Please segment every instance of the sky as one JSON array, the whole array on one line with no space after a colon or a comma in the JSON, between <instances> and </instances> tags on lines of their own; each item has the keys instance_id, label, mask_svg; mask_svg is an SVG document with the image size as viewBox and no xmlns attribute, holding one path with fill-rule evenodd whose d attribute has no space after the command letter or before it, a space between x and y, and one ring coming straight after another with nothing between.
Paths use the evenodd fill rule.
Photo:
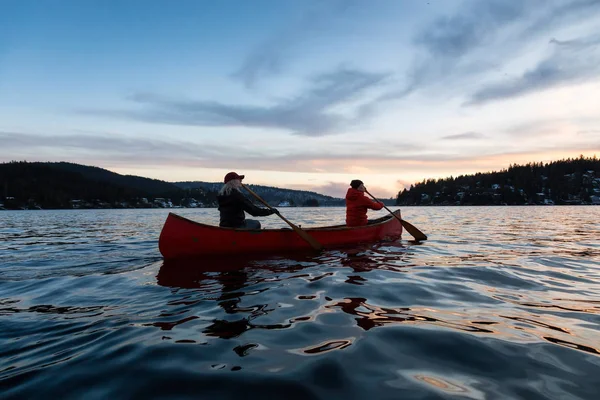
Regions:
<instances>
[{"instance_id":1,"label":"sky","mask_svg":"<svg viewBox=\"0 0 600 400\"><path fill-rule=\"evenodd\" d=\"M384 199L421 180L497 170L514 163L543 162L569 157L600 155L600 0L323 0L219 0L85 0L1 0L0 5L0 161L66 161L102 167L115 172L173 181L221 181L229 170L244 174L246 183L310 190L343 198L351 179L362 179L371 193Z\"/></svg>"}]
</instances>

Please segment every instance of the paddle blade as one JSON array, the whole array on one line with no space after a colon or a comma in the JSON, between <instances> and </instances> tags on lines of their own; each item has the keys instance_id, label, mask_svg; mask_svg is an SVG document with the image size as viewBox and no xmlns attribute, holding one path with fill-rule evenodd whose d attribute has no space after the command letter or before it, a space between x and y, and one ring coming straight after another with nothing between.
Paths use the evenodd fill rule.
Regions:
<instances>
[{"instance_id":1,"label":"paddle blade","mask_svg":"<svg viewBox=\"0 0 600 400\"><path fill-rule=\"evenodd\" d=\"M389 212L397 219L399 220L406 231L414 237L418 241L427 240L427 236L418 229L408 222L401 218L384 205L383 207ZM376 201L380 201L376 198L369 192L365 188L365 192Z\"/></svg>"},{"instance_id":2,"label":"paddle blade","mask_svg":"<svg viewBox=\"0 0 600 400\"><path fill-rule=\"evenodd\" d=\"M401 223L405 230L417 240L419 241L423 240L427 240L427 236L417 228L402 218Z\"/></svg>"},{"instance_id":3,"label":"paddle blade","mask_svg":"<svg viewBox=\"0 0 600 400\"><path fill-rule=\"evenodd\" d=\"M307 233L303 230L296 226L292 224L293 225L292 227L296 233L300 236L312 246L314 250L320 251L324 248L323 247L320 243Z\"/></svg>"}]
</instances>

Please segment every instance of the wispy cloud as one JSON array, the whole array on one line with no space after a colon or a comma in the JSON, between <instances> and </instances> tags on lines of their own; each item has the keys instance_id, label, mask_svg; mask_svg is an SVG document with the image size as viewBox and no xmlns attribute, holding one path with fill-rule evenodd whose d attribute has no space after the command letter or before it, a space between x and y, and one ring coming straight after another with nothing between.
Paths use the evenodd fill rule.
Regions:
<instances>
[{"instance_id":1,"label":"wispy cloud","mask_svg":"<svg viewBox=\"0 0 600 400\"><path fill-rule=\"evenodd\" d=\"M349 183L328 181L328 182L321 184L294 184L290 185L290 188L301 190L313 191L319 193L325 194L333 196L337 198L342 198L345 196L346 192L349 187Z\"/></svg>"},{"instance_id":2,"label":"wispy cloud","mask_svg":"<svg viewBox=\"0 0 600 400\"><path fill-rule=\"evenodd\" d=\"M423 47L433 58L443 58L456 59L465 55L474 48L482 45L500 29L505 25L516 20L524 14L527 9L527 2L519 1L493 0L484 2L478 1L469 3L453 16L440 18L417 35L415 43Z\"/></svg>"},{"instance_id":3,"label":"wispy cloud","mask_svg":"<svg viewBox=\"0 0 600 400\"><path fill-rule=\"evenodd\" d=\"M593 129L591 130L582 130L577 132L578 135L596 135L600 134L600 129Z\"/></svg>"},{"instance_id":4,"label":"wispy cloud","mask_svg":"<svg viewBox=\"0 0 600 400\"><path fill-rule=\"evenodd\" d=\"M419 90L431 87L451 91L461 87L465 83L471 83L490 71L497 70L523 48L550 30L558 28L574 20L581 22L593 17L600 9L600 0L502 0L480 1L467 1L452 15L441 17L423 28L414 38L417 56L406 74L406 80L403 86L387 92L380 97L381 102L405 97ZM487 50L493 48L493 53ZM462 89L456 93L463 93Z\"/></svg>"},{"instance_id":5,"label":"wispy cloud","mask_svg":"<svg viewBox=\"0 0 600 400\"><path fill-rule=\"evenodd\" d=\"M152 140L145 138L127 138L122 136L76 135L48 136L37 134L28 134L0 131L0 139L5 150L0 157L0 162L15 160L42 161L67 161L99 166L107 168L181 170L192 168L214 168L263 171L349 174L348 165L369 166L369 172L352 173L367 182L369 174L391 173L400 178L417 170L424 176L444 176L451 173L462 173L486 170L492 165L498 167L505 166L509 160L526 162L545 154L549 155L546 159L555 159L557 154L575 156L581 153L600 152L600 144L595 136L565 145L542 144L526 148L514 147L501 149L492 145L481 145L466 152L456 153L442 148L438 151L426 148L405 152L390 152L387 145L366 147L358 145L342 148L312 150L296 149L285 151L267 148L254 148L240 153L236 145L212 146L190 142ZM395 188L411 184L402 179ZM330 186L332 191L340 190L340 186Z\"/></svg>"},{"instance_id":6,"label":"wispy cloud","mask_svg":"<svg viewBox=\"0 0 600 400\"><path fill-rule=\"evenodd\" d=\"M108 160L114 158L130 159L134 162L143 162L155 160L168 160L179 157L199 158L212 157L216 158L222 157L231 152L231 149L224 146L198 145L193 143L177 141L166 141L128 137L107 134L75 135L62 135L52 136L40 134L32 134L0 131L0 140L3 144L3 148L14 154L43 154L44 150L49 150L49 153L67 154L83 157L87 154L92 154L96 157L106 155L100 158Z\"/></svg>"},{"instance_id":7,"label":"wispy cloud","mask_svg":"<svg viewBox=\"0 0 600 400\"><path fill-rule=\"evenodd\" d=\"M558 119L551 119L549 120L542 120L519 123L508 127L503 131L510 136L517 137L537 137L558 134L560 126L564 125L565 121Z\"/></svg>"},{"instance_id":8,"label":"wispy cloud","mask_svg":"<svg viewBox=\"0 0 600 400\"><path fill-rule=\"evenodd\" d=\"M241 80L247 87L253 87L259 79L281 73L292 57L290 53L295 46L312 35L321 33L325 30L330 29L335 20L354 4L354 1L344 0L313 5L296 21L292 21L283 29L270 36L262 43L251 51L245 59L242 65L232 74L233 78Z\"/></svg>"},{"instance_id":9,"label":"wispy cloud","mask_svg":"<svg viewBox=\"0 0 600 400\"><path fill-rule=\"evenodd\" d=\"M408 190L412 184L416 183L415 182L403 179L397 179L396 182L397 186L403 188L404 190L404 188Z\"/></svg>"},{"instance_id":10,"label":"wispy cloud","mask_svg":"<svg viewBox=\"0 0 600 400\"><path fill-rule=\"evenodd\" d=\"M519 36L525 40L537 34L544 34L551 28L575 22L580 23L596 14L600 9L600 0L557 0L552 1L544 0L544 4L538 4L537 9L541 11L538 17L529 23Z\"/></svg>"},{"instance_id":11,"label":"wispy cloud","mask_svg":"<svg viewBox=\"0 0 600 400\"><path fill-rule=\"evenodd\" d=\"M324 194L339 198L344 198L349 187L349 182L336 182L330 181L324 184L316 185L305 184L299 185L289 185L290 188L301 190L306 190ZM398 192L397 187L382 187L369 185L368 179L359 176L356 178L362 178L371 193L381 199L386 199L392 197L396 197Z\"/></svg>"},{"instance_id":12,"label":"wispy cloud","mask_svg":"<svg viewBox=\"0 0 600 400\"><path fill-rule=\"evenodd\" d=\"M2 160L7 161L12 157L20 157L24 155L34 155L37 160L43 159L46 154L84 158L89 156L97 160L111 161L116 160L128 162L133 166L140 163L165 165L171 163L200 165L210 167L215 165L250 164L254 167L263 167L267 169L282 168L286 170L297 170L301 164L308 165L314 162L328 161L338 163L345 172L349 165L363 166L365 162L374 170L389 162L439 163L461 161L487 155L519 154L524 151L540 151L560 148L569 149L579 149L586 146L596 149L600 144L592 137L590 141L575 143L570 147L563 145L543 144L527 149L518 148L514 150L507 148L499 150L497 145L483 143L467 152L458 153L441 146L421 145L408 143L396 144L385 142L366 145L360 142L344 144L332 145L314 150L292 148L288 149L264 147L251 148L240 153L237 144L209 145L205 143L171 140L156 140L138 137L128 137L113 134L91 135L54 135L32 134L0 131L0 140L10 156L3 156ZM314 164L314 169L318 169L318 165ZM394 151L395 147L402 151Z\"/></svg>"},{"instance_id":13,"label":"wispy cloud","mask_svg":"<svg viewBox=\"0 0 600 400\"><path fill-rule=\"evenodd\" d=\"M594 128L600 124L600 117L592 116L574 116L570 117L561 117L555 118L537 119L510 125L498 131L513 137L513 136L521 138L530 137L543 137L560 136L566 134L572 134L580 132L594 132Z\"/></svg>"},{"instance_id":14,"label":"wispy cloud","mask_svg":"<svg viewBox=\"0 0 600 400\"><path fill-rule=\"evenodd\" d=\"M549 42L554 46L552 54L540 62L532 69L526 72L520 77L511 81L492 84L485 86L473 94L466 104L471 105L483 104L493 101L515 97L571 83L579 83L600 77L600 35L565 41L560 41L553 39Z\"/></svg>"},{"instance_id":15,"label":"wispy cloud","mask_svg":"<svg viewBox=\"0 0 600 400\"><path fill-rule=\"evenodd\" d=\"M440 139L447 140L457 140L476 139L482 139L486 137L486 136L480 133L476 132L465 132L467 133L457 134L444 136Z\"/></svg>"},{"instance_id":16,"label":"wispy cloud","mask_svg":"<svg viewBox=\"0 0 600 400\"><path fill-rule=\"evenodd\" d=\"M473 51L493 41L500 30L523 17L532 9L532 2L496 0L482 2L478 1L469 1L453 15L441 17L423 28L414 38L414 45L424 53L417 58L408 72L405 87L387 94L387 98L404 97L421 88L435 84L441 80L456 79L467 74L471 75L485 71L494 66L494 62L482 61L474 61L468 57Z\"/></svg>"},{"instance_id":17,"label":"wispy cloud","mask_svg":"<svg viewBox=\"0 0 600 400\"><path fill-rule=\"evenodd\" d=\"M297 149L285 150L262 147L251 148L239 153L239 146L235 144L218 146L172 140L166 141L116 135L64 135L52 136L0 131L0 142L5 143L4 151L0 157L0 162L15 160L40 161L67 161L107 167L136 168L219 168L230 170L234 166L238 169L290 172L346 173L348 165L370 164L375 168L391 169L394 163L403 162L414 162L421 163L425 160L436 162L458 155L430 154L419 156L420 152L396 154L389 151L389 144L374 144L367 147L361 144L342 145L314 150Z\"/></svg>"},{"instance_id":18,"label":"wispy cloud","mask_svg":"<svg viewBox=\"0 0 600 400\"><path fill-rule=\"evenodd\" d=\"M272 166L290 164L297 162L310 162L316 160L353 160L357 162L363 160L377 159L416 158L426 147L404 142L402 146L403 151L410 150L411 154L396 155L391 149L395 145L387 143L350 142L331 145L326 149L320 148L316 150L272 148L265 146L247 149L240 154L238 143L218 145L172 140L159 140L137 137L127 137L120 135L104 133L100 134L53 135L7 132L0 131L0 142L4 143L3 148L9 151L11 155L37 154L36 159L40 159L46 151L50 154L57 154L57 149L70 156L81 157L89 155L100 160L125 160L133 164L140 163L190 162L203 161L209 166L213 163L230 163L251 162L255 164L261 160ZM433 154L429 157L438 157Z\"/></svg>"},{"instance_id":19,"label":"wispy cloud","mask_svg":"<svg viewBox=\"0 0 600 400\"><path fill-rule=\"evenodd\" d=\"M357 96L365 94L369 90L383 83L390 74L368 72L352 69L340 68L333 71L315 76L310 80L310 89L296 97L283 100L276 104L263 106L227 104L209 101L173 100L154 95L140 94L131 98L143 109L130 111L81 111L92 114L135 119L145 122L195 126L232 127L254 127L286 130L298 135L311 136L321 136L337 133L341 130L350 128L359 118L355 115L347 115L330 110L335 107L357 99Z\"/></svg>"}]
</instances>

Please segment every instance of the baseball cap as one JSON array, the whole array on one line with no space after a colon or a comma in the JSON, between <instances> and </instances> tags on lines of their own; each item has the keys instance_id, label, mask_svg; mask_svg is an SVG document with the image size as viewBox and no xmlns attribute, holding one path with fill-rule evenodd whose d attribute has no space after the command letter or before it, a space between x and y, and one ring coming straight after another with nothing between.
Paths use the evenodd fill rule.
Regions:
<instances>
[{"instance_id":1,"label":"baseball cap","mask_svg":"<svg viewBox=\"0 0 600 400\"><path fill-rule=\"evenodd\" d=\"M245 176L246 175L240 175L235 172L230 172L226 174L224 179L224 183L226 183L232 180L236 179L243 180Z\"/></svg>"}]
</instances>

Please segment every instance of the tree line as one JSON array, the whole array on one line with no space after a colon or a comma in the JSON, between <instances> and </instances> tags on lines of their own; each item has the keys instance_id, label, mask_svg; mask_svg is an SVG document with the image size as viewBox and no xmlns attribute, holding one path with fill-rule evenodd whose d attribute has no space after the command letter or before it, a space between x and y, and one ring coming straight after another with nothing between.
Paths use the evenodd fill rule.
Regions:
<instances>
[{"instance_id":1,"label":"tree line","mask_svg":"<svg viewBox=\"0 0 600 400\"><path fill-rule=\"evenodd\" d=\"M396 201L396 205L515 205L538 204L600 204L600 161L596 156L588 157L581 156L577 158L571 158L545 163L530 162L524 165L512 164L508 168L497 171L437 179L427 179L399 192Z\"/></svg>"},{"instance_id":2,"label":"tree line","mask_svg":"<svg viewBox=\"0 0 600 400\"><path fill-rule=\"evenodd\" d=\"M218 191L222 184L206 184L193 186L130 175L122 175L98 167L62 162L36 162L15 161L0 164L0 207L6 209L57 209L80 208L144 208L167 207L216 207ZM295 206L320 206L317 197L324 202L338 200L327 196L292 190L282 190L265 186L256 187L249 185L262 197L274 206L278 206L279 202L286 201Z\"/></svg>"}]
</instances>

